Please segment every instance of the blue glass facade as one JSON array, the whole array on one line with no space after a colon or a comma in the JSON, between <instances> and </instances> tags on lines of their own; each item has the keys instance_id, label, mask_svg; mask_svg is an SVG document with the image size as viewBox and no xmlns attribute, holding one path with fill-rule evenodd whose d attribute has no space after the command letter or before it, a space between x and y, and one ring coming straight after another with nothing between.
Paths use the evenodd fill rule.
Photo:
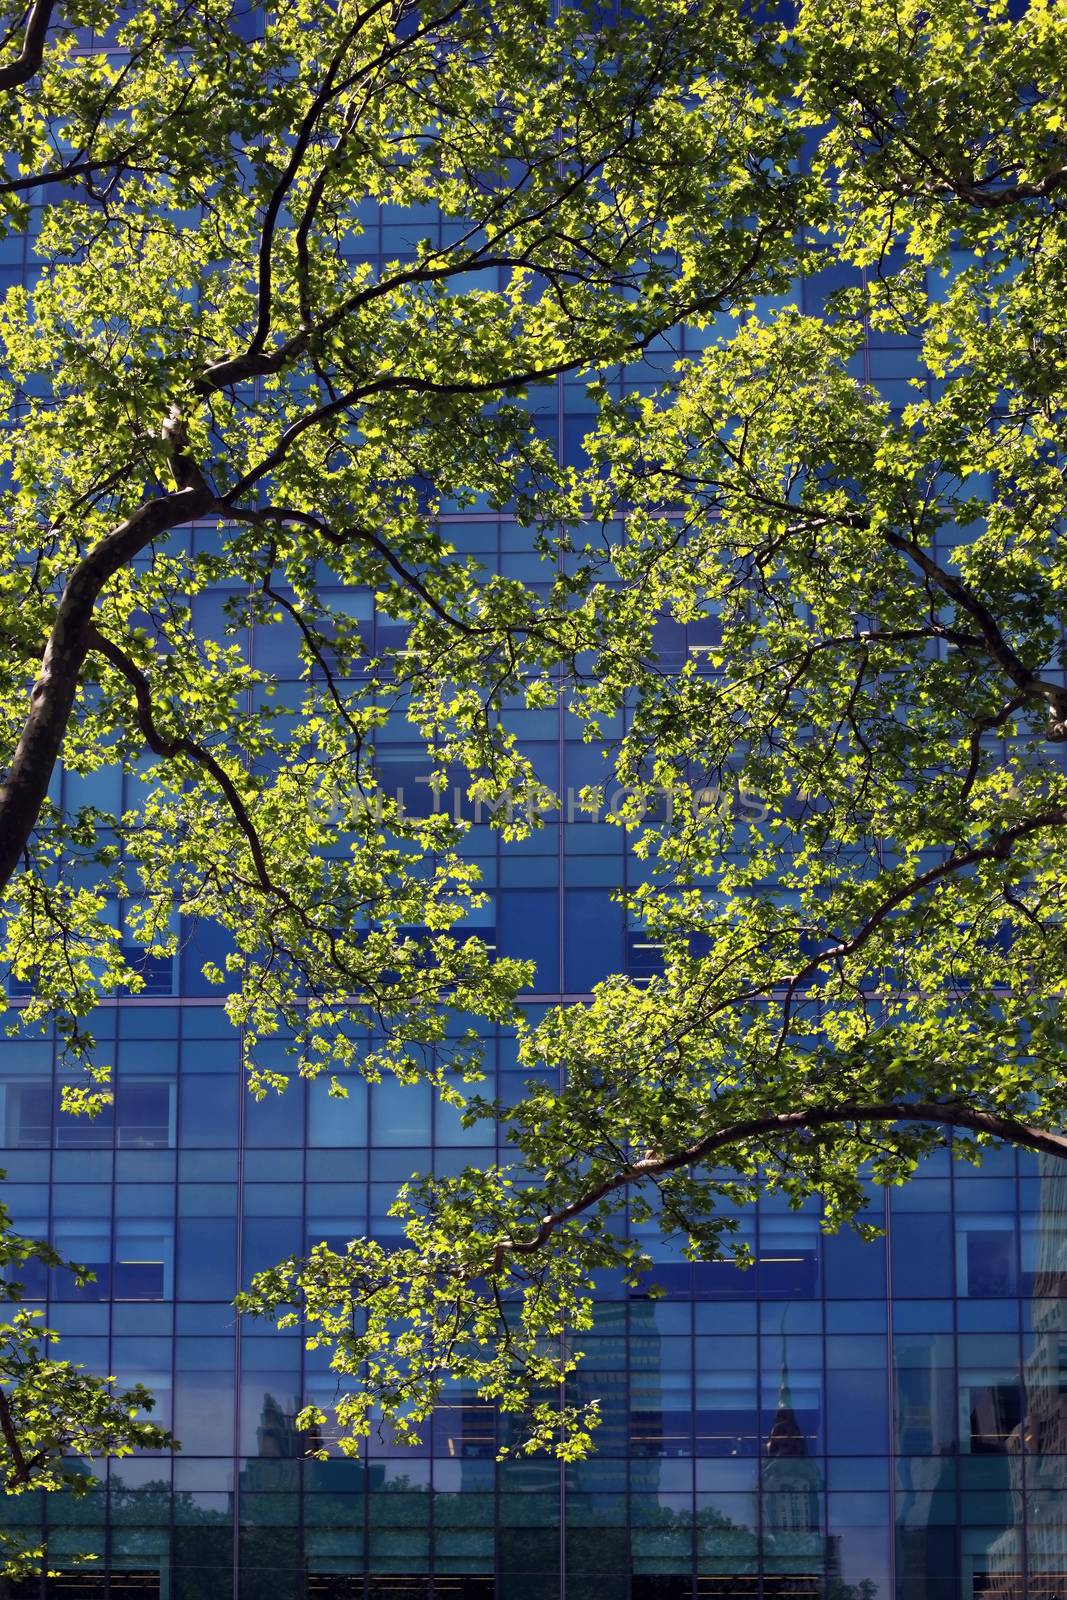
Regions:
<instances>
[{"instance_id":1,"label":"blue glass facade","mask_svg":"<svg viewBox=\"0 0 1067 1600\"><path fill-rule=\"evenodd\" d=\"M70 1357L152 1387L183 1445L180 1455L112 1463L108 1496L9 1503L8 1522L45 1514L52 1562L88 1548L101 1556L100 1568L61 1580L56 1593L175 1596L323 1595L486 1594L518 1597L876 1595L912 1600L1060 1594L1067 1562L1067 1181L1032 1158L998 1153L978 1172L932 1159L919 1179L891 1196L884 1242L820 1236L817 1215L765 1204L746 1222L756 1268L663 1261L656 1272L666 1298L606 1288L577 1387L605 1401L596 1457L584 1464L495 1463L499 1422L486 1406L459 1398L437 1416L424 1450L371 1446L364 1461L305 1462L291 1419L302 1400L332 1394L332 1379L293 1335L236 1320L229 1302L240 1280L306 1242L391 1227L385 1216L397 1181L433 1157L441 1169L470 1157L452 1114L420 1090L373 1084L338 1110L313 1083L257 1105L241 1092L235 1043L215 1002L151 999L112 1008L99 1021L115 1029L115 1116L91 1124L50 1117L53 1060L47 1044L6 1043L2 1050L4 1159L18 1221L96 1269L97 1282L81 1292L55 1273L48 1312ZM490 1042L500 1073L510 1070L507 1040ZM559 927L555 916L535 927L545 940Z\"/></svg>"},{"instance_id":2,"label":"blue glass facade","mask_svg":"<svg viewBox=\"0 0 1067 1600\"><path fill-rule=\"evenodd\" d=\"M991 1154L980 1171L932 1158L911 1186L872 1199L887 1234L874 1244L820 1234L818 1213L767 1201L738 1224L757 1261L753 1269L661 1259L662 1300L606 1283L575 1388L604 1402L596 1456L581 1465L495 1461L502 1423L486 1405L459 1396L439 1413L421 1450L372 1442L363 1460L306 1461L292 1418L303 1403L333 1394L332 1377L296 1336L235 1319L231 1298L252 1272L314 1242L389 1231L394 1188L416 1168L446 1172L494 1150L489 1123L464 1132L454 1109L434 1102L428 1086L352 1083L347 1102L328 1100L323 1080L256 1103L242 1089L238 1042L201 967L218 954L209 932L190 928L177 959L152 965L143 996L102 1010L93 1027L115 1065L114 1111L91 1122L60 1115L53 1046L45 1041L0 1040L0 1160L17 1224L95 1269L96 1283L78 1291L61 1273L30 1282L71 1359L150 1386L182 1452L97 1466L107 1492L80 1499L23 1497L4 1510L10 1526L43 1527L54 1568L89 1550L101 1559L50 1582L54 1594L171 1600L277 1599L636 1600L890 1600L1052 1600L1067 1593L1067 1177L1011 1150ZM534 1006L581 997L609 971L651 972L657 953L610 897L642 870L618 826L581 812L569 797L602 777L602 763L561 711L514 711L511 723L563 804L528 840L508 845L466 805L467 847L493 896L476 929L502 953L536 960ZM535 586L545 575L524 531L493 514L448 517L454 545ZM401 721L378 741L382 774L412 810L455 802L428 789L426 762ZM530 397L537 427L577 462L589 403L581 384L563 384ZM919 361L908 341L885 334L867 342L860 374L903 405ZM363 244L374 262L410 250L413 219L380 209L368 214ZM293 640L278 626L242 636L250 661L295 680ZM64 777L66 798L117 809L125 800L120 776ZM616 382L652 386L694 345L681 333ZM486 1064L504 1085L517 1068L507 1036L486 1039ZM659 639L667 664L706 642L706 633L678 628ZM23 239L0 239L4 280L24 274ZM368 629L384 629L367 594L344 598ZM826 273L797 292L809 310L837 283ZM203 606L205 628L220 625L221 607Z\"/></svg>"}]
</instances>

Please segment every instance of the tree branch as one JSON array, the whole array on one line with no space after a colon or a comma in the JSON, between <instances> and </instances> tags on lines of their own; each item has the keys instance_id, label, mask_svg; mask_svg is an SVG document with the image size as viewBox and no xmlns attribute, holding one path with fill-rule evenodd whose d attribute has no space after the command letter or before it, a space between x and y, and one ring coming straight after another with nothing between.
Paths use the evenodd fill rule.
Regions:
<instances>
[{"instance_id":1,"label":"tree branch","mask_svg":"<svg viewBox=\"0 0 1067 1600\"><path fill-rule=\"evenodd\" d=\"M1007 860L1015 844L1026 837L1045 828L1057 828L1067 825L1067 810L1057 809L1025 820L993 836L989 843L949 855L947 859L910 880L893 892L865 919L852 937L818 953L790 978L783 1003L783 1019L775 1054L776 1061L780 1056L788 1033L793 1001L799 988L829 960L839 962L862 947L901 904L947 877L967 868L985 862ZM757 998L756 991L739 997L743 1000Z\"/></svg>"},{"instance_id":2,"label":"tree branch","mask_svg":"<svg viewBox=\"0 0 1067 1600\"><path fill-rule=\"evenodd\" d=\"M211 775L222 791L249 846L261 888L270 893L278 892L269 874L261 841L250 814L232 778L209 749L184 734L170 739L161 733L155 721L150 685L146 676L128 654L102 634L94 625L88 629L89 646L106 659L132 686L136 699L138 724L148 746L158 757L169 758L184 754Z\"/></svg>"},{"instance_id":3,"label":"tree branch","mask_svg":"<svg viewBox=\"0 0 1067 1600\"><path fill-rule=\"evenodd\" d=\"M332 960L348 981L359 984L365 990L373 988L366 974L359 974L342 955L337 930L319 921L271 876L262 842L250 811L231 776L208 748L185 735L167 739L156 724L149 681L129 655L92 626L89 643L130 683L136 698L138 725L150 749L164 759L184 755L210 775L220 788L249 847L254 866L256 886L291 913L310 935L327 940ZM235 873L236 881L244 881Z\"/></svg>"},{"instance_id":4,"label":"tree branch","mask_svg":"<svg viewBox=\"0 0 1067 1600\"><path fill-rule=\"evenodd\" d=\"M724 1149L766 1137L847 1124L913 1122L958 1127L1067 1161L1067 1138L1007 1117L951 1102L906 1102L850 1103L758 1117L720 1129L671 1154L647 1157L626 1167L566 1205L546 1215L534 1233L519 1239L505 1238L494 1243L488 1275L499 1273L508 1254L534 1254L562 1227L591 1209L603 1200L628 1187L700 1162Z\"/></svg>"},{"instance_id":5,"label":"tree branch","mask_svg":"<svg viewBox=\"0 0 1067 1600\"><path fill-rule=\"evenodd\" d=\"M21 1447L6 1391L0 1385L0 1429L11 1456L13 1464L13 1470L6 1474L6 1486L9 1491L29 1482L33 1465L28 1461Z\"/></svg>"},{"instance_id":6,"label":"tree branch","mask_svg":"<svg viewBox=\"0 0 1067 1600\"><path fill-rule=\"evenodd\" d=\"M54 7L54 0L33 0L27 19L21 52L16 60L0 68L0 90L19 87L35 75L42 62L47 32Z\"/></svg>"},{"instance_id":7,"label":"tree branch","mask_svg":"<svg viewBox=\"0 0 1067 1600\"><path fill-rule=\"evenodd\" d=\"M1027 696L1044 698L1049 707L1049 739L1067 740L1067 688L1043 678L1023 661L1005 638L990 610L967 585L929 556L915 540L888 531L885 536L891 547L910 558L921 571L968 614L978 626L990 654L1017 689Z\"/></svg>"},{"instance_id":8,"label":"tree branch","mask_svg":"<svg viewBox=\"0 0 1067 1600\"><path fill-rule=\"evenodd\" d=\"M354 526L336 530L320 516L292 508L268 506L261 508L239 508L230 506L227 513L236 521L259 525L282 525L289 522L312 529L328 543L341 550L352 541L364 542L374 548L400 580L417 594L438 618L463 633L471 636L488 633L490 629L475 626L449 612L426 587L417 574L404 566L385 541L371 530ZM282 596L273 595L280 605L293 609ZM294 618L307 636L302 619L293 611Z\"/></svg>"},{"instance_id":9,"label":"tree branch","mask_svg":"<svg viewBox=\"0 0 1067 1600\"><path fill-rule=\"evenodd\" d=\"M901 122L885 112L855 84L849 84L841 80L830 80L829 87L836 89L845 99L852 98L881 130L884 138L901 143L916 162L919 172L924 168L938 180L949 194L966 203L980 208L995 209L1025 200L1048 198L1058 190L1067 187L1067 164L1052 169L1038 180L997 184L999 174L985 180L953 172L908 135ZM891 191L905 197L914 193L920 184L902 179L891 185Z\"/></svg>"},{"instance_id":10,"label":"tree branch","mask_svg":"<svg viewBox=\"0 0 1067 1600\"><path fill-rule=\"evenodd\" d=\"M1019 691L1028 699L1042 698L1049 707L1049 740L1067 741L1067 687L1046 679L1026 664L1006 638L991 611L969 586L934 560L915 539L890 531L883 532L889 546L912 561L925 576L972 618L980 632L980 639L941 629L941 636L948 641L971 646L982 641L987 652ZM801 520L798 525L816 529L834 524L869 531L871 520L864 512L804 512L792 504L751 488L744 492L747 498Z\"/></svg>"},{"instance_id":11,"label":"tree branch","mask_svg":"<svg viewBox=\"0 0 1067 1600\"><path fill-rule=\"evenodd\" d=\"M315 131L318 120L330 102L341 90L337 79L349 47L367 22L387 7L390 0L375 0L368 10L362 13L344 34L330 61L319 89L305 115L295 138L289 159L268 201L261 231L257 265L258 297L257 322L246 354L251 358L262 351L272 324L273 243L276 225L287 195L296 178Z\"/></svg>"},{"instance_id":12,"label":"tree branch","mask_svg":"<svg viewBox=\"0 0 1067 1600\"><path fill-rule=\"evenodd\" d=\"M0 890L7 884L21 862L23 851L40 814L74 703L80 672L89 648L94 606L106 582L153 540L207 512L214 501L210 489L202 483L145 503L82 557L65 586L43 655L40 670L30 694L30 707L4 782L0 786Z\"/></svg>"}]
</instances>

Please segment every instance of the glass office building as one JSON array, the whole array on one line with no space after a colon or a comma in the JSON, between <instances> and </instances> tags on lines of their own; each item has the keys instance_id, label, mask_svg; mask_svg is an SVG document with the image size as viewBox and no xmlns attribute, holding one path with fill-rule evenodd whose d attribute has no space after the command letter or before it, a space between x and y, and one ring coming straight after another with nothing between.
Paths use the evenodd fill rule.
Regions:
<instances>
[{"instance_id":1,"label":"glass office building","mask_svg":"<svg viewBox=\"0 0 1067 1600\"><path fill-rule=\"evenodd\" d=\"M45 1529L55 1595L135 1600L630 1600L1055 1600L1067 1596L1067 1174L1011 1150L992 1153L979 1171L931 1158L911 1186L872 1200L887 1232L879 1243L820 1235L818 1213L767 1202L740 1223L757 1262L752 1271L664 1258L655 1273L664 1298L606 1285L576 1387L605 1404L595 1457L575 1467L538 1459L496 1464L501 1419L457 1392L416 1451L372 1443L362 1460L308 1461L292 1420L302 1403L333 1394L329 1371L293 1334L236 1318L230 1301L249 1274L312 1242L395 1228L386 1215L397 1185L416 1168L446 1171L495 1152L488 1124L470 1131L424 1087L352 1083L347 1102L328 1100L323 1080L256 1103L242 1090L238 1042L201 967L219 953L205 932L191 929L176 960L152 965L143 996L102 1009L93 1026L115 1065L115 1107L94 1122L60 1116L53 1046L44 1040L0 1040L0 1118L7 1197L20 1227L94 1268L97 1282L79 1291L62 1272L28 1282L64 1339L60 1354L152 1389L182 1451L99 1465L100 1494L19 1498L5 1508L6 1525ZM600 762L560 711L515 712L513 722L562 805L526 842L507 844L473 815L466 844L494 894L477 930L502 953L535 958L539 977L530 1007L581 998L608 971L652 972L657 954L610 897L638 868L620 828L568 806L566 796L602 776ZM546 576L523 531L492 514L450 517L451 541L532 586ZM579 382L531 396L538 426L574 461L588 420ZM400 723L378 745L384 781L414 808L432 804L421 754ZM918 357L903 339L871 338L860 373L903 404ZM385 210L367 212L367 254L396 258L428 222ZM243 637L253 663L295 678L295 645L282 626ZM63 777L68 800L122 806L120 776ZM691 345L682 334L617 382L655 384ZM504 1091L516 1061L507 1036L489 1037L485 1054ZM664 629L659 646L668 663L703 643L700 630ZM369 631L377 626L369 595L339 596ZM797 290L810 307L832 286L824 275ZM222 594L201 603L208 631L221 617ZM1 264L7 282L29 269L21 256ZM74 1552L96 1552L92 1567L71 1567Z\"/></svg>"}]
</instances>

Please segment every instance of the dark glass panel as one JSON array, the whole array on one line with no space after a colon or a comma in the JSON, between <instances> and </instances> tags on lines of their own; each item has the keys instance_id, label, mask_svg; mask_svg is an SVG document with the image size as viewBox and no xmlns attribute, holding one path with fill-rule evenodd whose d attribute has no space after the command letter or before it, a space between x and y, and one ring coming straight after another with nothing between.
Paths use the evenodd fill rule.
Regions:
<instances>
[{"instance_id":1,"label":"dark glass panel","mask_svg":"<svg viewBox=\"0 0 1067 1600\"><path fill-rule=\"evenodd\" d=\"M894 1295L921 1297L951 1295L953 1287L952 1246L950 1221L947 1215L931 1213L898 1212L894 1209L891 1230L892 1283Z\"/></svg>"},{"instance_id":2,"label":"dark glass panel","mask_svg":"<svg viewBox=\"0 0 1067 1600\"><path fill-rule=\"evenodd\" d=\"M237 1289L236 1252L237 1225L232 1217L196 1217L183 1217L179 1223L177 1290L179 1298L191 1300L230 1300Z\"/></svg>"},{"instance_id":3,"label":"dark glass panel","mask_svg":"<svg viewBox=\"0 0 1067 1600\"><path fill-rule=\"evenodd\" d=\"M174 1142L174 1085L166 1080L130 1080L120 1077L116 1089L115 1116L118 1148L143 1149L169 1148Z\"/></svg>"}]
</instances>

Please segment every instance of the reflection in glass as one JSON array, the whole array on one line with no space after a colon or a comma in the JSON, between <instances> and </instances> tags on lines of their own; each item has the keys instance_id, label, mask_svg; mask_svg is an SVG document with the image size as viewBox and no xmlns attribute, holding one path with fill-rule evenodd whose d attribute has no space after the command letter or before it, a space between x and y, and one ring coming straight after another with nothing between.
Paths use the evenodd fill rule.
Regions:
<instances>
[{"instance_id":1,"label":"reflection in glass","mask_svg":"<svg viewBox=\"0 0 1067 1600\"><path fill-rule=\"evenodd\" d=\"M1039 1158L1040 1178L1038 1208L1028 1233L1033 1292L1030 1321L1032 1330L1023 1359L1020 1388L1021 1414L1006 1443L1013 1522L1022 1524L1024 1509L1027 1524L1024 1544L1020 1527L1012 1527L988 1545L981 1593L993 1600L1060 1600L1067 1592L1067 1504L1065 1470L1067 1458L1067 1270L1067 1171L1062 1163L1044 1155Z\"/></svg>"}]
</instances>

